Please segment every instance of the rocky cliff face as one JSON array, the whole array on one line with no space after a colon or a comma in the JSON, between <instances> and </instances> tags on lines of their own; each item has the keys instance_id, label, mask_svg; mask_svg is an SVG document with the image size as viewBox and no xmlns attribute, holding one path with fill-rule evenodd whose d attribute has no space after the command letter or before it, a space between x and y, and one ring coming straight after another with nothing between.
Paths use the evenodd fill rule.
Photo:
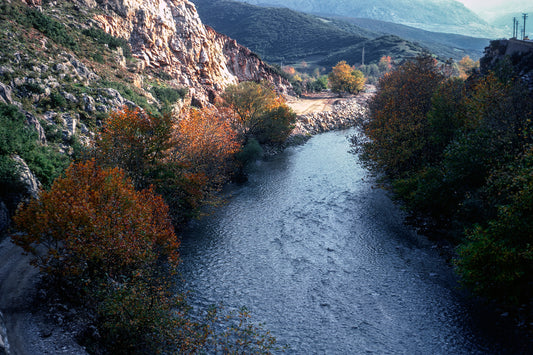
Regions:
<instances>
[{"instance_id":1,"label":"rocky cliff face","mask_svg":"<svg viewBox=\"0 0 533 355\"><path fill-rule=\"evenodd\" d=\"M127 39L131 43L133 55L142 62L138 70L149 68L161 69L177 79L180 85L188 87L192 95L199 101L211 100L228 85L248 80L268 80L274 83L282 93L288 93L290 87L289 83L274 73L255 55L246 48L238 44L233 40L203 25L193 4L186 0L82 0L86 6L102 8L106 13L94 17L100 27L113 36Z\"/></svg>"}]
</instances>

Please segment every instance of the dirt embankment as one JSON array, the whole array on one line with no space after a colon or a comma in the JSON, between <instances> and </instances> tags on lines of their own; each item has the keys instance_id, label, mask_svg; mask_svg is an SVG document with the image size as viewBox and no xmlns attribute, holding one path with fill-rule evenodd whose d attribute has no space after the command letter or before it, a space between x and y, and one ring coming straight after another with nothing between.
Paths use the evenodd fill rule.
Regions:
<instances>
[{"instance_id":1,"label":"dirt embankment","mask_svg":"<svg viewBox=\"0 0 533 355\"><path fill-rule=\"evenodd\" d=\"M21 248L11 243L10 238L5 238L0 245L0 354L26 355L57 354L86 354L85 350L74 341L74 334L67 331L54 319L48 313L38 301L38 286L40 279L38 270L29 264L29 256L23 255Z\"/></svg>"}]
</instances>

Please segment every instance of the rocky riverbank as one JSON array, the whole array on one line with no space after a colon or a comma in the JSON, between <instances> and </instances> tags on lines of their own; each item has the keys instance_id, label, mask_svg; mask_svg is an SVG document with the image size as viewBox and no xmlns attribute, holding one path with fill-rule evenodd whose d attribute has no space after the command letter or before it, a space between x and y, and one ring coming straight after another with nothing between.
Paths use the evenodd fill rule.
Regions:
<instances>
[{"instance_id":1,"label":"rocky riverbank","mask_svg":"<svg viewBox=\"0 0 533 355\"><path fill-rule=\"evenodd\" d=\"M308 136L334 130L349 128L361 123L365 118L368 112L368 108L367 104L368 100L372 95L371 93L363 93L352 98L340 99L334 102L330 110L326 111L308 113L298 116L294 131L292 136Z\"/></svg>"}]
</instances>

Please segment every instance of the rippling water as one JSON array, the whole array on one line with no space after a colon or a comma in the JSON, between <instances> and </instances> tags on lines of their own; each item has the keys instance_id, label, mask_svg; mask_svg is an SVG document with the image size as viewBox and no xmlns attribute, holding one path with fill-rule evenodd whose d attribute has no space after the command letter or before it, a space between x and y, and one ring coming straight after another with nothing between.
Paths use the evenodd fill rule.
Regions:
<instances>
[{"instance_id":1,"label":"rippling water","mask_svg":"<svg viewBox=\"0 0 533 355\"><path fill-rule=\"evenodd\" d=\"M207 305L221 302L230 307L247 306L255 320L264 324L282 344L290 344L289 353L306 354L481 354L514 352L482 329L478 315L463 294L459 292L451 269L429 242L404 225L402 215L383 190L373 187L373 181L359 164L356 157L348 153L349 145L346 137L350 131L328 133L313 137L306 145L290 148L272 160L259 162L251 170L248 183L230 188L228 204L218 209L214 215L193 223L184 238L181 252L183 261L182 270L187 289L193 290L192 303Z\"/></svg>"}]
</instances>

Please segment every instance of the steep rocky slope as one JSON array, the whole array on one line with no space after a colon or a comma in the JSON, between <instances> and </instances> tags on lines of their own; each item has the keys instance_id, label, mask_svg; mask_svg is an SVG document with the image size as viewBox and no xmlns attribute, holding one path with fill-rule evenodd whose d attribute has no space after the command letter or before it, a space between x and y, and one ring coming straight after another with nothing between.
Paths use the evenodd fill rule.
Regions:
<instances>
[{"instance_id":1,"label":"steep rocky slope","mask_svg":"<svg viewBox=\"0 0 533 355\"><path fill-rule=\"evenodd\" d=\"M142 67L161 69L175 78L179 84L187 87L200 98L205 99L205 95L212 95L221 91L225 86L239 81L268 79L273 82L283 91L288 91L288 84L275 74L254 54L228 37L219 34L212 29L203 25L193 4L185 0L151 0L137 1L117 0L103 1L99 4L93 0L83 0L88 7L105 8L106 13L93 16L100 27L114 36L128 39L132 47L133 56L142 62Z\"/></svg>"},{"instance_id":2,"label":"steep rocky slope","mask_svg":"<svg viewBox=\"0 0 533 355\"><path fill-rule=\"evenodd\" d=\"M104 118L112 111L125 105L142 107L153 112L171 108L177 111L190 104L201 106L213 101L227 85L248 80L267 80L273 83L281 93L288 93L291 89L289 83L277 74L255 54L232 39L203 25L192 2L184 0L5 0L0 3L0 103L17 106L37 135L40 144L54 151L71 155L76 153L76 146L87 143ZM23 162L17 165L21 171L31 170L45 186L53 177L55 166L46 162L48 170L34 169L39 162ZM0 194L0 220L5 222L16 201L7 201L3 188ZM26 184L33 179L25 178L23 182L31 192L37 184Z\"/></svg>"}]
</instances>

